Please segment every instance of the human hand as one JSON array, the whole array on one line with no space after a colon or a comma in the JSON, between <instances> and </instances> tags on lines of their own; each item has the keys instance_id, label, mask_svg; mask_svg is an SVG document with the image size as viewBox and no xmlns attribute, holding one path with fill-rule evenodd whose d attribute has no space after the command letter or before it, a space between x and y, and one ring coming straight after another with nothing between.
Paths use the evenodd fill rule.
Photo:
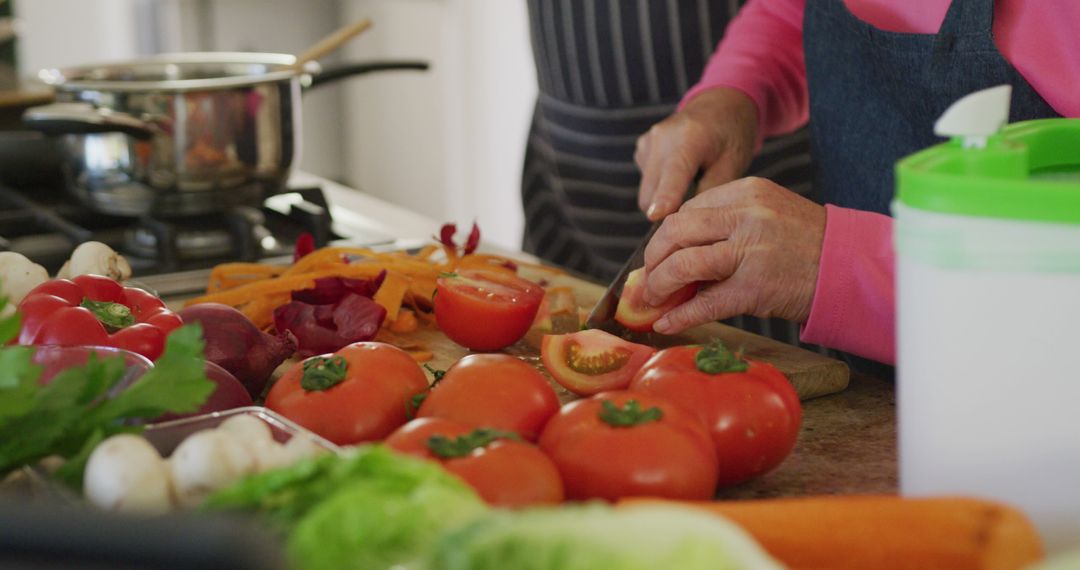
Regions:
<instances>
[{"instance_id":1,"label":"human hand","mask_svg":"<svg viewBox=\"0 0 1080 570\"><path fill-rule=\"evenodd\" d=\"M639 192L639 206L652 221L660 219L678 209L690 183L700 169L704 172L699 188L710 188L726 183L742 175L752 160L757 132L757 111L755 103L741 91L730 88L714 88L697 95L682 109L655 125L637 140L634 158L642 174Z\"/></svg>"},{"instance_id":2,"label":"human hand","mask_svg":"<svg viewBox=\"0 0 1080 570\"><path fill-rule=\"evenodd\" d=\"M695 297L662 317L653 327L658 333L673 334L697 325L742 314L804 322L808 317L816 285L826 220L825 208L766 179L748 177L706 191L684 204L678 212L667 217L645 250L646 286L643 300L657 306L678 289L690 283L702 282Z\"/></svg>"}]
</instances>

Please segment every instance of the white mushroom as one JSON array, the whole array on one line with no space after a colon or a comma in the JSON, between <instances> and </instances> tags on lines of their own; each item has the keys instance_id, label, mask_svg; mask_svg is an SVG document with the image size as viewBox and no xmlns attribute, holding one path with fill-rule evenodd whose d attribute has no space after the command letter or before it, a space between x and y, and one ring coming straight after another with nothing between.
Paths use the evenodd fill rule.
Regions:
<instances>
[{"instance_id":1,"label":"white mushroom","mask_svg":"<svg viewBox=\"0 0 1080 570\"><path fill-rule=\"evenodd\" d=\"M117 281L127 280L131 275L132 271L128 261L106 244L94 241L87 241L75 248L71 257L58 272L57 277L68 279L81 275L92 274L105 276Z\"/></svg>"},{"instance_id":2,"label":"white mushroom","mask_svg":"<svg viewBox=\"0 0 1080 570\"><path fill-rule=\"evenodd\" d=\"M251 415L237 415L223 422L217 429L229 431L242 441L253 457L255 464L255 471L260 473L269 470L284 467L292 463L295 459L293 455L287 451L283 445L275 441L270 427L267 423Z\"/></svg>"},{"instance_id":3,"label":"white mushroom","mask_svg":"<svg viewBox=\"0 0 1080 570\"><path fill-rule=\"evenodd\" d=\"M255 460L252 453L234 433L228 430L213 429L200 431L186 438L175 451L169 461L179 504L186 507L193 507L199 504L211 493L226 486L255 471Z\"/></svg>"},{"instance_id":4,"label":"white mushroom","mask_svg":"<svg viewBox=\"0 0 1080 570\"><path fill-rule=\"evenodd\" d=\"M269 425L265 422L251 415L236 415L223 422L217 429L229 431L240 437L242 441L248 444L252 444L263 441L273 441L273 436Z\"/></svg>"},{"instance_id":5,"label":"white mushroom","mask_svg":"<svg viewBox=\"0 0 1080 570\"><path fill-rule=\"evenodd\" d=\"M255 459L256 465L256 469L259 473L288 466L296 461L296 457L283 445L271 439L250 442L249 445Z\"/></svg>"},{"instance_id":6,"label":"white mushroom","mask_svg":"<svg viewBox=\"0 0 1080 570\"><path fill-rule=\"evenodd\" d=\"M173 502L172 483L168 466L152 445L140 436L128 434L121 434L109 438L97 446L89 458L84 475L84 494L91 503L105 510L141 514L162 514L171 510Z\"/></svg>"},{"instance_id":7,"label":"white mushroom","mask_svg":"<svg viewBox=\"0 0 1080 570\"><path fill-rule=\"evenodd\" d=\"M327 449L315 443L311 438L300 435L292 437L284 446L290 458L290 463L303 459L316 457L328 452Z\"/></svg>"},{"instance_id":8,"label":"white mushroom","mask_svg":"<svg viewBox=\"0 0 1080 570\"><path fill-rule=\"evenodd\" d=\"M7 297L9 302L6 308L0 313L0 317L14 313L15 307L33 288L49 279L48 272L40 265L34 263L23 255L13 252L0 252L0 296Z\"/></svg>"}]
</instances>

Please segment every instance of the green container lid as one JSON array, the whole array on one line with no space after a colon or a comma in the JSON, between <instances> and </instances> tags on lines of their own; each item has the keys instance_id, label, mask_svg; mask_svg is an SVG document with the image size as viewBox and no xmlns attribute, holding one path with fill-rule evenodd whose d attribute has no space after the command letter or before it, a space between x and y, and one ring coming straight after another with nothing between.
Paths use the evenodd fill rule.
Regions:
<instances>
[{"instance_id":1,"label":"green container lid","mask_svg":"<svg viewBox=\"0 0 1080 570\"><path fill-rule=\"evenodd\" d=\"M960 136L902 159L896 166L897 201L908 207L940 213L990 218L1080 224L1080 119L1044 119L1013 124L986 138L983 147L969 147Z\"/></svg>"}]
</instances>

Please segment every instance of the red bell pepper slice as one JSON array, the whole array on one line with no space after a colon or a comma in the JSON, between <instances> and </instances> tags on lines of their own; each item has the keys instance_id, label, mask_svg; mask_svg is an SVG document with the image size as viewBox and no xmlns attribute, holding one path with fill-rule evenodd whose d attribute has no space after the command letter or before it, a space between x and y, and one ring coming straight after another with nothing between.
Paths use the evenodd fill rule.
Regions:
<instances>
[{"instance_id":1,"label":"red bell pepper slice","mask_svg":"<svg viewBox=\"0 0 1080 570\"><path fill-rule=\"evenodd\" d=\"M25 345L91 345L116 347L135 352L154 360L162 354L168 334L183 324L179 316L167 308L159 298L141 289L125 287L112 279L95 275L82 275L71 280L54 279L37 286L20 303L19 308L23 321L18 342Z\"/></svg>"}]
</instances>

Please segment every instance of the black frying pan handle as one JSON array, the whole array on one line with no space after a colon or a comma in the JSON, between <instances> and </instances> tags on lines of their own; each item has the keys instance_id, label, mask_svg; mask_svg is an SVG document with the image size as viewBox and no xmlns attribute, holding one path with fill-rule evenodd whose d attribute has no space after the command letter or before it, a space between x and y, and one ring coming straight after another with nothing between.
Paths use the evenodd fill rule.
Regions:
<instances>
[{"instance_id":1,"label":"black frying pan handle","mask_svg":"<svg viewBox=\"0 0 1080 570\"><path fill-rule=\"evenodd\" d=\"M158 131L158 127L152 123L129 114L105 108L100 108L88 103L57 102L27 109L23 115L23 126L51 135L84 134L118 132L142 139L152 138Z\"/></svg>"},{"instance_id":2,"label":"black frying pan handle","mask_svg":"<svg viewBox=\"0 0 1080 570\"><path fill-rule=\"evenodd\" d=\"M339 64L326 65L320 73L313 75L310 87L312 88L348 77L382 71L410 70L417 71L427 71L430 67L430 63L423 61L417 61L404 60L398 61L350 62Z\"/></svg>"}]
</instances>

